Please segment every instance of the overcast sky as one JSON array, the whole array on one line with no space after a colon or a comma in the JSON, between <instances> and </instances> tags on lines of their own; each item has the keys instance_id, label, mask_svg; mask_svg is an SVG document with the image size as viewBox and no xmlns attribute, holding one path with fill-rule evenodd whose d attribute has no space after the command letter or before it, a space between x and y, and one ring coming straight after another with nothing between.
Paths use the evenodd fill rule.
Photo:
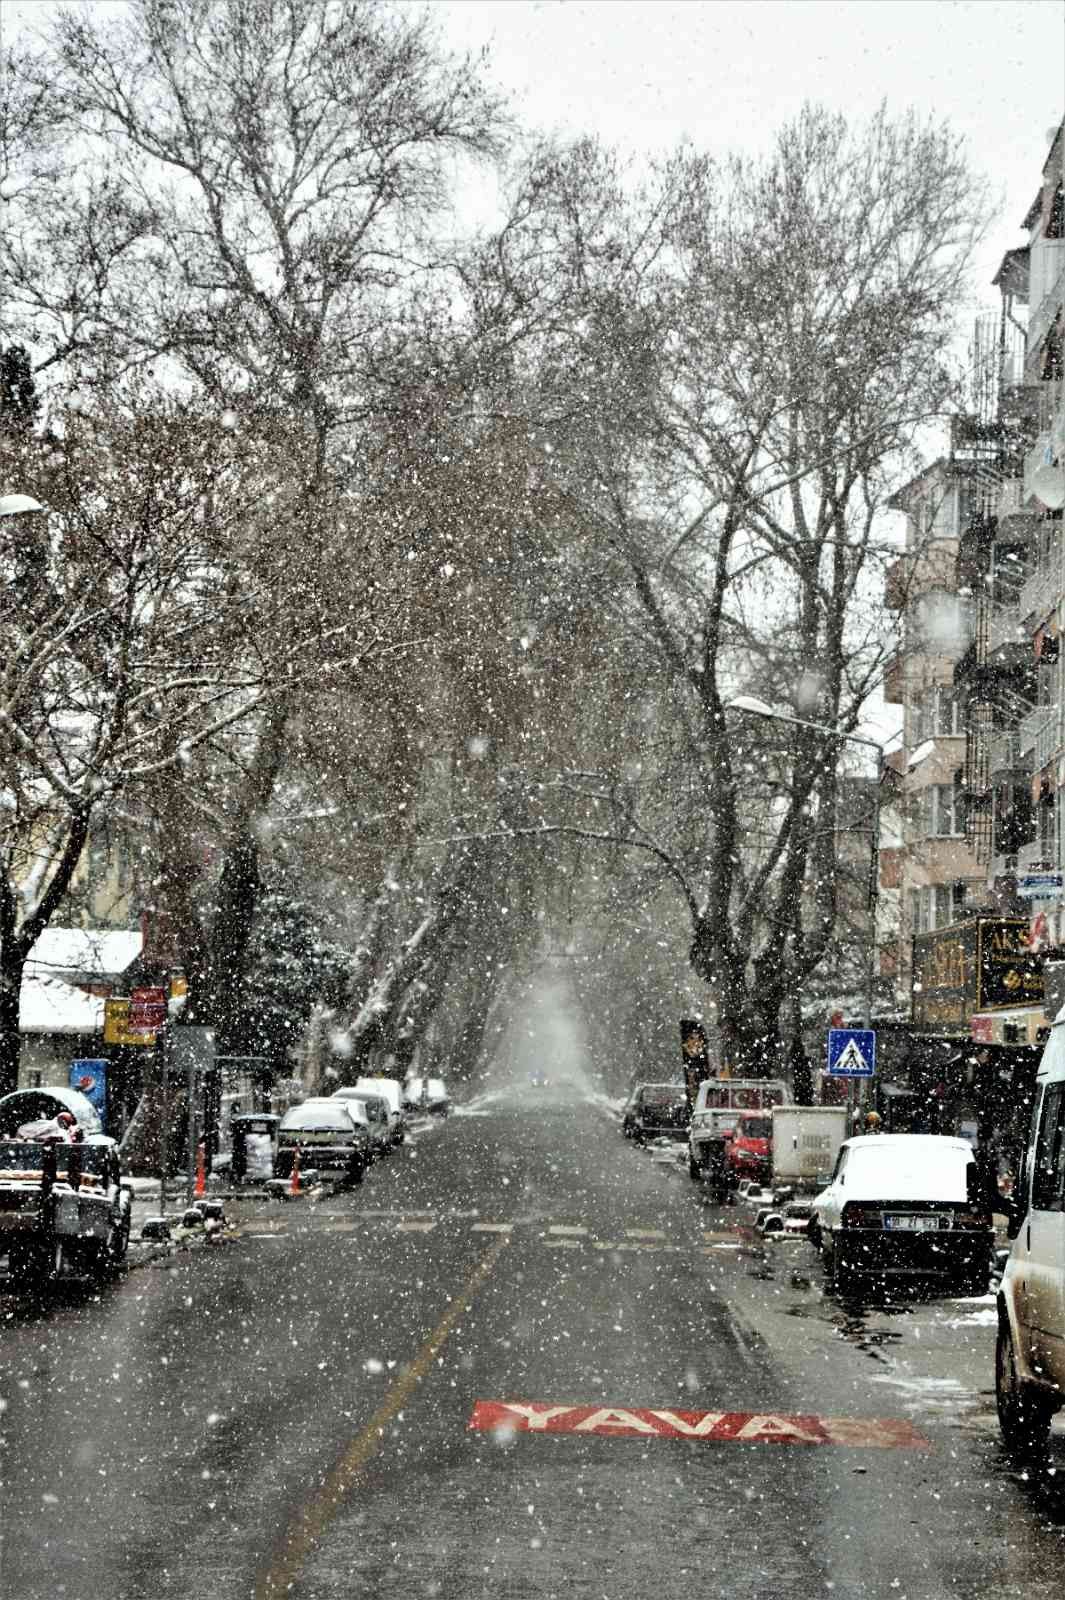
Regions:
<instances>
[{"instance_id":1,"label":"overcast sky","mask_svg":"<svg viewBox=\"0 0 1065 1600\"><path fill-rule=\"evenodd\" d=\"M711 152L735 147L755 151L810 98L858 117L880 102L948 118L968 142L974 165L989 177L1001 214L978 261L976 279L986 287L1004 251L1021 240L1020 222L1037 189L1050 130L1065 113L1065 7L1057 0L685 0L434 0L450 42L464 48L489 47L495 79L512 94L525 122L550 128L587 130L635 152L667 147L686 137Z\"/></svg>"}]
</instances>

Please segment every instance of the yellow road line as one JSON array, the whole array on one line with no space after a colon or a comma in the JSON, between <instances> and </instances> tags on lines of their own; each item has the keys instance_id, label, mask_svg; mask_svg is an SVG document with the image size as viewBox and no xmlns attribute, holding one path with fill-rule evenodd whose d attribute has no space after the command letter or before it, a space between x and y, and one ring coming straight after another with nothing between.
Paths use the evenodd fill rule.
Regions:
<instances>
[{"instance_id":1,"label":"yellow road line","mask_svg":"<svg viewBox=\"0 0 1065 1600\"><path fill-rule=\"evenodd\" d=\"M385 1429L410 1400L412 1393L429 1372L437 1356L510 1241L506 1234L495 1240L405 1372L391 1387L380 1406L285 1532L272 1563L255 1584L255 1600L281 1600L289 1595L301 1568L360 1481L365 1468L380 1447Z\"/></svg>"}]
</instances>

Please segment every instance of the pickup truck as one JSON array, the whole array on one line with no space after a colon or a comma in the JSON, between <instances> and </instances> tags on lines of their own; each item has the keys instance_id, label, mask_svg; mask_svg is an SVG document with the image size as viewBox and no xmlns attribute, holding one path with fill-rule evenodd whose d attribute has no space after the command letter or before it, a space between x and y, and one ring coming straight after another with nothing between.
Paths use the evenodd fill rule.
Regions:
<instances>
[{"instance_id":1,"label":"pickup truck","mask_svg":"<svg viewBox=\"0 0 1065 1600\"><path fill-rule=\"evenodd\" d=\"M76 1143L46 1142L15 1138L0 1138L0 1258L6 1254L10 1288L37 1290L67 1271L102 1279L116 1270L126 1255L131 1225L131 1193L121 1182L119 1162L112 1141L101 1138Z\"/></svg>"}]
</instances>

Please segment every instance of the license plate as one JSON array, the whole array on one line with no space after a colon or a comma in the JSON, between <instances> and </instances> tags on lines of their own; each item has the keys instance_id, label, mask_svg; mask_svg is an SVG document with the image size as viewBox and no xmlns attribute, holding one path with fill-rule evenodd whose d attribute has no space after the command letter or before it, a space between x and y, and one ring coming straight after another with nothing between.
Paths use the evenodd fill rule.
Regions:
<instances>
[{"instance_id":1,"label":"license plate","mask_svg":"<svg viewBox=\"0 0 1065 1600\"><path fill-rule=\"evenodd\" d=\"M884 1216L884 1225L886 1229L901 1231L937 1231L939 1224L937 1217L906 1214L889 1214Z\"/></svg>"}]
</instances>

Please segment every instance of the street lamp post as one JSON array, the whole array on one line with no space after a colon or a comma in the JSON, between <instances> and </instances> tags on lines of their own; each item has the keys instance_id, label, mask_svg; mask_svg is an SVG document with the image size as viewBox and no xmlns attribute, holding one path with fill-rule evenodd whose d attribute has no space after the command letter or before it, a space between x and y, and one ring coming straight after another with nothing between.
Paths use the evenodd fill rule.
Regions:
<instances>
[{"instance_id":1,"label":"street lamp post","mask_svg":"<svg viewBox=\"0 0 1065 1600\"><path fill-rule=\"evenodd\" d=\"M829 725L798 718L777 711L755 697L740 695L727 702L726 709L731 709L819 732L838 740L868 747L876 751L877 761L871 828L871 842L868 884L868 908L870 931L865 952L863 992L863 1027L869 1030L872 1025L873 994L875 977L876 921L878 906L879 874L880 793L884 769L884 744L863 735L844 732Z\"/></svg>"}]
</instances>

